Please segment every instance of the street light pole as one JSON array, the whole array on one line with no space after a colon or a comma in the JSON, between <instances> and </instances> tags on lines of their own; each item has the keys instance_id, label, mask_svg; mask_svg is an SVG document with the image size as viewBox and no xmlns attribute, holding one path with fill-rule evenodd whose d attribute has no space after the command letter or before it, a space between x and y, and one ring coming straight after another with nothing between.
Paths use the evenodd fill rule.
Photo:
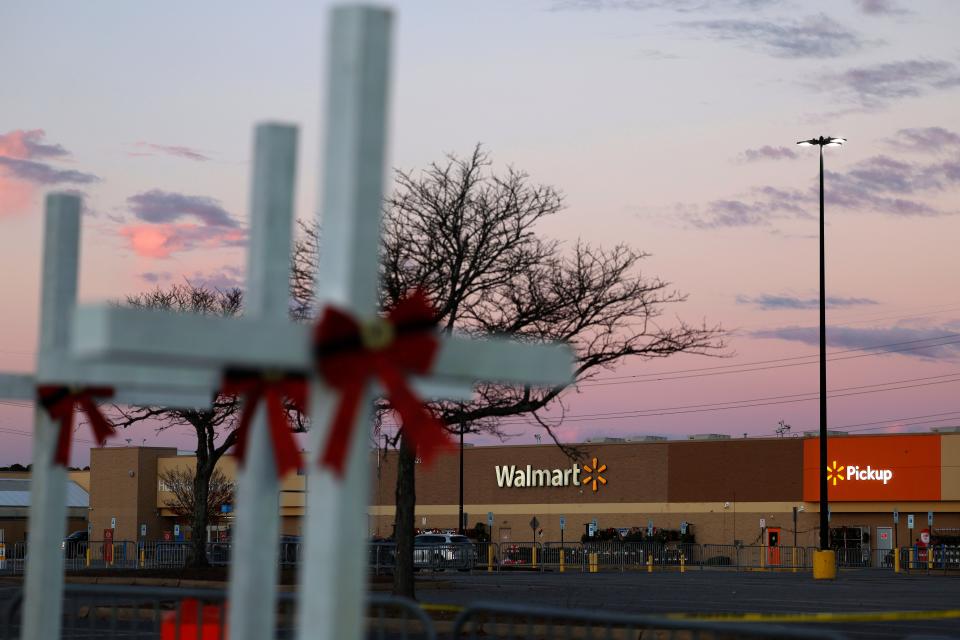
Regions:
<instances>
[{"instance_id":1,"label":"street light pole","mask_svg":"<svg viewBox=\"0 0 960 640\"><path fill-rule=\"evenodd\" d=\"M464 437L465 425L461 423L459 435L460 437L459 447L460 445L459 482L459 501L458 532L461 535L465 535L464 516Z\"/></svg>"},{"instance_id":2,"label":"street light pole","mask_svg":"<svg viewBox=\"0 0 960 640\"><path fill-rule=\"evenodd\" d=\"M824 146L841 146L847 139L821 136L820 137L798 142L798 146L819 146L819 202L820 206L819 227L819 286L820 294L819 317L820 323L819 334L820 356L820 433L819 452L820 464L819 475L820 497L820 514L819 547L821 551L829 550L829 507L827 473L828 457L827 426L826 339L825 251L824 179L823 150Z\"/></svg>"}]
</instances>

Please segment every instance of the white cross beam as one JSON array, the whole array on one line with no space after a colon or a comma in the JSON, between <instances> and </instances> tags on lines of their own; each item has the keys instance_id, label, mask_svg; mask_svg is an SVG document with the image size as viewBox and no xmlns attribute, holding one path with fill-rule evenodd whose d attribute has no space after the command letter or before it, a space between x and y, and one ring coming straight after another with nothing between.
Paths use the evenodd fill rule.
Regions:
<instances>
[{"instance_id":1,"label":"white cross beam","mask_svg":"<svg viewBox=\"0 0 960 640\"><path fill-rule=\"evenodd\" d=\"M0 398L35 401L37 384L80 386L110 386L116 388L112 401L120 404L200 407L209 406L215 379L214 372L197 369L181 369L123 365L119 366L85 365L69 357L70 321L76 302L81 200L73 195L51 194L46 197L45 208L40 330L36 375L0 374ZM23 608L23 638L59 638L63 575L62 540L65 518L66 470L53 463L59 427L40 406L35 409L29 538L30 551L26 569L25 598Z\"/></svg>"}]
</instances>

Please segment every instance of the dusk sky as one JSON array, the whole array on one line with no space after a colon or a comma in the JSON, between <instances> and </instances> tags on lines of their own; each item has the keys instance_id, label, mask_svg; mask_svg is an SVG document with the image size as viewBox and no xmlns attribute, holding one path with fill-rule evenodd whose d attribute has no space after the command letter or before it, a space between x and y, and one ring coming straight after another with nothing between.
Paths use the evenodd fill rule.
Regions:
<instances>
[{"instance_id":1,"label":"dusk sky","mask_svg":"<svg viewBox=\"0 0 960 640\"><path fill-rule=\"evenodd\" d=\"M663 435L679 439L698 432L770 437L781 419L798 432L817 428L817 151L793 143L820 134L847 137L847 147L826 149L827 254L830 426L862 434L960 425L960 257L960 48L956 36L960 6L955 0L828 0L565 0L397 3L389 160L393 168L416 169L482 143L499 169L511 165L564 192L566 210L540 227L543 234L573 244L578 238L607 247L622 241L652 254L642 267L689 295L688 302L666 309L661 322L704 321L730 329L728 358L681 357L624 365L564 397L568 417L557 433L568 442L595 435ZM0 283L0 371L29 372L35 364L43 193L53 190L81 191L85 199L80 299L105 300L186 280L222 287L242 285L252 127L265 119L298 124L302 133L296 213L306 220L316 211L326 3L78 3L13 0L0 4ZM29 405L0 399L0 464L29 461L32 414ZM115 439L193 449L190 434L139 427ZM77 433L72 463L86 465L91 437L85 425ZM532 442L536 430L511 419L512 443Z\"/></svg>"}]
</instances>

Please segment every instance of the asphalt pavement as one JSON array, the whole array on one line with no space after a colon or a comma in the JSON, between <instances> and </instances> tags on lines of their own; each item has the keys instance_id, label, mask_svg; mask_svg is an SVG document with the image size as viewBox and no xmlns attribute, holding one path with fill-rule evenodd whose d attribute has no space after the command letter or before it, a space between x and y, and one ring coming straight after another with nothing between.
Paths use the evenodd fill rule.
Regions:
<instances>
[{"instance_id":1,"label":"asphalt pavement","mask_svg":"<svg viewBox=\"0 0 960 640\"><path fill-rule=\"evenodd\" d=\"M577 571L561 574L556 572L446 573L429 576L418 582L418 599L424 603L464 605L480 601L528 604L587 610L650 615L663 614L812 614L816 613L861 614L869 612L960 610L960 575L910 575L874 570L842 571L836 581L814 581L809 573L711 571L690 570L683 574L676 572L611 572L590 574ZM960 638L960 618L948 619L829 623L812 624L807 621L787 621L789 625L837 630L851 638Z\"/></svg>"}]
</instances>

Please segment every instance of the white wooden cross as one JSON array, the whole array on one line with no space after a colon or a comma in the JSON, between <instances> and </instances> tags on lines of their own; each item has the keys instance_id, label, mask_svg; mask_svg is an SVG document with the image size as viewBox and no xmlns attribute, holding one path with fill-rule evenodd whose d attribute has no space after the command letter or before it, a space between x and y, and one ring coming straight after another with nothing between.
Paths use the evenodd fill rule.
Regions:
<instances>
[{"instance_id":1,"label":"white wooden cross","mask_svg":"<svg viewBox=\"0 0 960 640\"><path fill-rule=\"evenodd\" d=\"M374 318L377 309L378 259L383 176L390 13L376 8L341 8L334 10L330 35L330 67L325 190L320 273L317 277L319 302L338 305L362 318ZM298 625L301 638L360 638L362 621L367 533L365 517L369 491L367 436L357 435L351 443L346 477L342 482L317 464L329 421L339 397L318 378L312 378L312 433L307 526ZM251 309L245 318L227 319L167 314L99 305L78 310L75 322L77 356L115 362L141 360L312 372L311 328L283 322ZM264 638L273 633L277 527L276 481L261 409L253 423L254 448L239 482L231 581L229 622L231 638ZM448 397L480 380L541 384L568 383L573 358L565 346L531 346L492 340L479 343L459 338L444 339L427 385L416 386L422 397ZM252 231L249 288L261 287L286 301L288 259L278 262L274 276L259 278L257 255L265 264L268 255L281 255L279 232L269 241L261 228L287 229L283 242L289 243L289 222L281 223L279 209L257 205L260 170L255 168L253 221L270 210L270 222ZM280 172L270 179L276 186L267 190L275 195L291 188L292 177ZM365 434L370 420L368 401L358 417L359 434Z\"/></svg>"},{"instance_id":2,"label":"white wooden cross","mask_svg":"<svg viewBox=\"0 0 960 640\"><path fill-rule=\"evenodd\" d=\"M377 312L379 279L378 272L387 122L392 18L390 10L370 8L335 8L329 34L325 166L319 264L316 295L319 302L350 310L357 318L372 319ZM371 422L371 402L365 402L356 419L358 425L349 452L345 478L339 479L319 464L319 455L312 455L307 507L307 524L299 599L297 634L298 640L358 640L364 636L365 592L369 574L367 510L370 497L369 443L366 434ZM429 379L473 383L481 381L548 385L567 384L571 379L573 356L567 345L531 345L498 340L479 341L446 336ZM321 451L338 397L321 379L313 379L311 451Z\"/></svg>"},{"instance_id":3,"label":"white wooden cross","mask_svg":"<svg viewBox=\"0 0 960 640\"><path fill-rule=\"evenodd\" d=\"M38 383L71 386L109 386L115 388L112 403L197 408L209 406L216 383L216 371L123 365L119 366L90 365L78 362L69 355L70 321L76 302L78 259L80 242L81 201L77 196L65 194L49 194L45 202L43 265L39 344L36 375L0 374L0 398L35 401ZM66 514L66 469L53 463L60 427L38 404L35 413L33 440L31 495L29 518L29 559L26 565L25 590L22 619L22 638L35 639L59 638L61 598L64 571L61 545Z\"/></svg>"}]
</instances>

